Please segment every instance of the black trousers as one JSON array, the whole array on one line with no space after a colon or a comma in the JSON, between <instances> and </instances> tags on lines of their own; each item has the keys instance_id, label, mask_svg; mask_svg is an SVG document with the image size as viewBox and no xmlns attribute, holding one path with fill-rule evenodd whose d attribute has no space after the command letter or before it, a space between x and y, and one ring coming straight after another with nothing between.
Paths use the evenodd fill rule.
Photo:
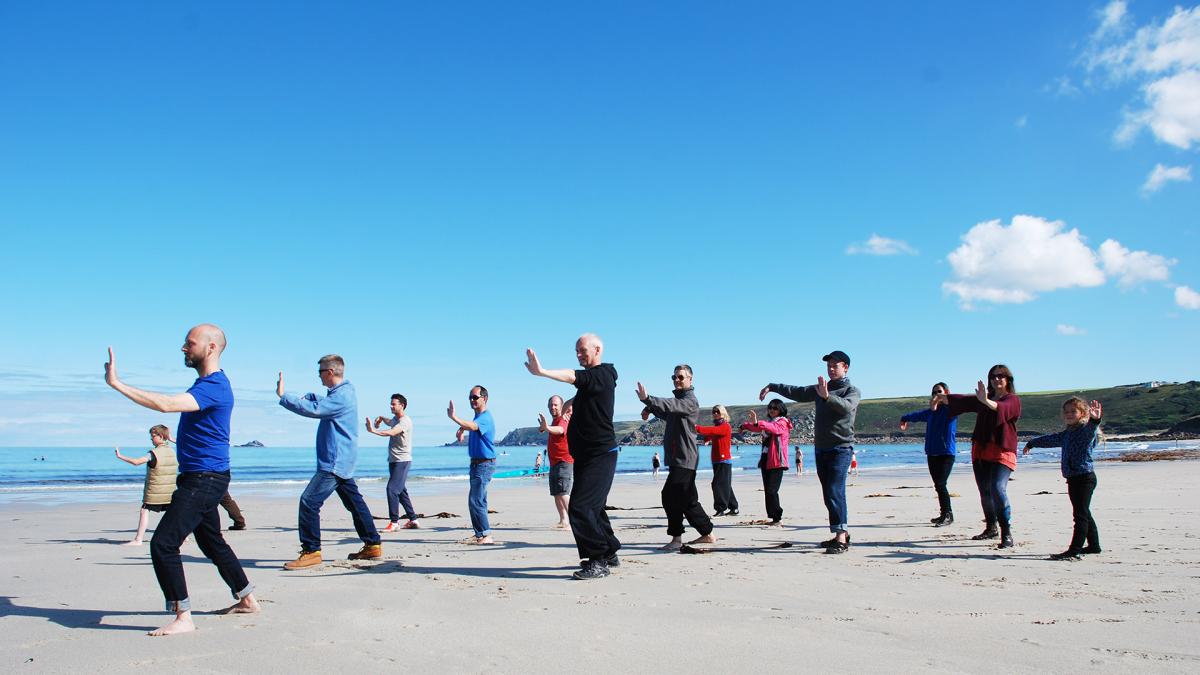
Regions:
<instances>
[{"instance_id":1,"label":"black trousers","mask_svg":"<svg viewBox=\"0 0 1200 675\"><path fill-rule=\"evenodd\" d=\"M777 520L782 518L783 511L780 504L779 493L786 467L782 467L774 469L761 468L768 519Z\"/></svg>"},{"instance_id":2,"label":"black trousers","mask_svg":"<svg viewBox=\"0 0 1200 675\"><path fill-rule=\"evenodd\" d=\"M1074 524L1073 535L1069 548L1074 551L1082 550L1086 544L1092 548L1100 548L1097 526L1090 512L1090 503L1097 484L1097 479L1094 472L1067 479L1068 495L1072 505Z\"/></svg>"},{"instance_id":3,"label":"black trousers","mask_svg":"<svg viewBox=\"0 0 1200 675\"><path fill-rule=\"evenodd\" d=\"M927 463L930 475L933 480L939 503L941 514L952 513L951 499L947 485L955 460L955 455L936 455L927 457Z\"/></svg>"},{"instance_id":4,"label":"black trousers","mask_svg":"<svg viewBox=\"0 0 1200 675\"><path fill-rule=\"evenodd\" d=\"M696 471L680 467L671 466L661 492L661 500L668 519L668 535L673 537L682 535L684 531L683 523L684 519L703 536L710 534L713 528L711 521L699 501L695 481Z\"/></svg>"},{"instance_id":5,"label":"black trousers","mask_svg":"<svg viewBox=\"0 0 1200 675\"><path fill-rule=\"evenodd\" d=\"M615 450L592 456L575 456L574 479L568 509L568 517L581 559L604 559L616 554L622 546L614 533L605 509L606 502L614 477L619 452Z\"/></svg>"},{"instance_id":6,"label":"black trousers","mask_svg":"<svg viewBox=\"0 0 1200 675\"><path fill-rule=\"evenodd\" d=\"M732 487L732 464L717 462L713 464L713 473L712 488L714 500L714 507L716 511L735 511L739 509L738 502Z\"/></svg>"}]
</instances>

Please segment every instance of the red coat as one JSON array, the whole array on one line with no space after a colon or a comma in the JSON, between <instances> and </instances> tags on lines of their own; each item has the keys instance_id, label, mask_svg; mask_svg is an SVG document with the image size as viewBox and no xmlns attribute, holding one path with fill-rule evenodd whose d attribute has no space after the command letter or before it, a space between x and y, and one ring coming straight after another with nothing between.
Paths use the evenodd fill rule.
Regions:
<instances>
[{"instance_id":1,"label":"red coat","mask_svg":"<svg viewBox=\"0 0 1200 675\"><path fill-rule=\"evenodd\" d=\"M731 437L732 429L727 422L722 421L719 425L711 426L696 425L696 431L712 444L711 457L713 464L731 459Z\"/></svg>"}]
</instances>

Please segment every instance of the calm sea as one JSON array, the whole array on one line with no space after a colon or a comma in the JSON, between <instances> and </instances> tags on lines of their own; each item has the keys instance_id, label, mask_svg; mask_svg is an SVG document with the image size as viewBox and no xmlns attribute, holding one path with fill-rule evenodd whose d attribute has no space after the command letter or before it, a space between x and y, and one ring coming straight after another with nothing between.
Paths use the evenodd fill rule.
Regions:
<instances>
[{"instance_id":1,"label":"calm sea","mask_svg":"<svg viewBox=\"0 0 1200 675\"><path fill-rule=\"evenodd\" d=\"M145 467L134 467L115 458L111 447L0 447L0 504L16 502L137 500L145 475ZM232 448L233 490L242 491L263 489L299 493L316 466L313 447L276 447L268 448ZM415 447L408 489L416 494L463 490L467 477L466 448L459 447ZM859 468L867 471L926 464L922 446L918 444L858 445ZM385 447L360 447L356 475L365 490L373 490L372 484L387 482L387 451ZM539 448L527 447L498 448L497 476L532 468ZM660 447L624 446L619 454L618 474L649 474L652 456ZM1108 442L1100 449L1099 456L1135 449L1174 449L1174 442L1140 443ZM760 451L758 446L734 446L735 468L754 472ZM1037 449L1021 462L1058 462L1058 449ZM803 445L806 471L814 469L812 446ZM701 475L712 467L707 460L709 446L701 446ZM125 448L121 453L132 457L146 454L148 449ZM498 477L499 484L528 480ZM960 454L959 468L968 467L964 457Z\"/></svg>"}]
</instances>

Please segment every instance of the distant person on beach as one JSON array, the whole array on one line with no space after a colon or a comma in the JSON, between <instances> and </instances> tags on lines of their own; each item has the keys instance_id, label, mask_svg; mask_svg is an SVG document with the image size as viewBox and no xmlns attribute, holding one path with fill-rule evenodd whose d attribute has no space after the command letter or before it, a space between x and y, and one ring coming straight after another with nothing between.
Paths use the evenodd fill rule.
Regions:
<instances>
[{"instance_id":1,"label":"distant person on beach","mask_svg":"<svg viewBox=\"0 0 1200 675\"><path fill-rule=\"evenodd\" d=\"M768 524L777 526L781 521L783 511L780 503L779 492L783 477L788 467L788 446L790 434L793 425L787 415L787 410L782 400L772 398L767 407L768 420L759 420L756 412L752 409L748 411L748 421L743 423L740 428L744 431L760 433L762 440L762 451L757 465L762 478Z\"/></svg>"},{"instance_id":2,"label":"distant person on beach","mask_svg":"<svg viewBox=\"0 0 1200 675\"><path fill-rule=\"evenodd\" d=\"M527 349L525 367L531 374L574 385L577 391L573 401L574 412L567 431L568 446L574 461L574 481L569 499L568 516L582 568L573 573L573 579L590 580L609 576L611 568L620 565L618 554L621 545L614 533L605 508L617 466L618 450L613 423L617 371L613 365L602 361L603 343L597 335L589 333L581 336L575 343L575 354L581 369L544 369L532 349Z\"/></svg>"},{"instance_id":3,"label":"distant person on beach","mask_svg":"<svg viewBox=\"0 0 1200 675\"><path fill-rule=\"evenodd\" d=\"M538 451L535 458L534 473L539 475L542 471L543 461L542 452Z\"/></svg>"},{"instance_id":4,"label":"distant person on beach","mask_svg":"<svg viewBox=\"0 0 1200 675\"><path fill-rule=\"evenodd\" d=\"M661 466L661 459L659 454L656 450L652 457L652 478L657 479L658 474ZM647 417L648 419L648 412Z\"/></svg>"},{"instance_id":5,"label":"distant person on beach","mask_svg":"<svg viewBox=\"0 0 1200 675\"><path fill-rule=\"evenodd\" d=\"M827 369L828 381L819 376L816 385L798 386L771 383L762 389L759 396L762 401L769 392L775 392L797 402L814 402L815 408L814 441L818 479L821 483L824 501L829 514L829 527L834 537L821 543L826 553L837 554L846 552L850 545L850 536L847 529L848 513L845 486L855 441L854 424L861 393L847 377L851 359L844 351L836 350L822 357Z\"/></svg>"},{"instance_id":6,"label":"distant person on beach","mask_svg":"<svg viewBox=\"0 0 1200 675\"><path fill-rule=\"evenodd\" d=\"M1093 452L1101 436L1102 404L1095 399L1088 403L1083 399L1075 396L1065 401L1061 410L1066 429L1060 432L1039 436L1026 443L1023 453L1027 454L1031 448L1043 448L1058 447L1062 448L1060 459L1061 472L1067 483L1068 495L1072 506L1074 527L1072 537L1066 551L1048 556L1053 560L1078 560L1082 554L1096 554L1101 552L1098 529L1090 511L1091 500L1097 484L1094 468Z\"/></svg>"},{"instance_id":7,"label":"distant person on beach","mask_svg":"<svg viewBox=\"0 0 1200 675\"><path fill-rule=\"evenodd\" d=\"M940 394L934 397L934 410L947 405L952 416L970 412L976 413L976 421L972 436L972 460L975 479L979 490L985 521L985 530L971 539L978 540L1001 538L998 548L1011 548L1014 544L1011 532L1011 508L1007 493L1007 484L1017 465L1017 422L1021 415L1021 402L1016 393L1014 377L1010 369L1003 364L997 364L990 369L987 376L988 382L979 381L974 395Z\"/></svg>"},{"instance_id":8,"label":"distant person on beach","mask_svg":"<svg viewBox=\"0 0 1200 675\"><path fill-rule=\"evenodd\" d=\"M738 502L732 487L732 473L733 463L730 445L732 433L729 413L722 404L712 407L712 426L697 425L696 430L706 441L712 444L711 458L713 469L712 487L714 502L714 518L726 515L739 515Z\"/></svg>"},{"instance_id":9,"label":"distant person on beach","mask_svg":"<svg viewBox=\"0 0 1200 675\"><path fill-rule=\"evenodd\" d=\"M390 397L391 418L379 416L373 421L366 417L366 428L369 433L388 438L389 462L389 479L385 490L389 514L389 524L381 532L393 532L403 529L418 529L420 525L406 486L406 482L412 461L412 420L406 413L407 398L397 392ZM403 527L398 526L400 505L403 505L406 521Z\"/></svg>"},{"instance_id":10,"label":"distant person on beach","mask_svg":"<svg viewBox=\"0 0 1200 675\"><path fill-rule=\"evenodd\" d=\"M804 474L803 463L803 453L800 446L795 446L793 447L795 459L796 473L798 476Z\"/></svg>"},{"instance_id":11,"label":"distant person on beach","mask_svg":"<svg viewBox=\"0 0 1200 675\"><path fill-rule=\"evenodd\" d=\"M569 450L569 444L567 434L572 413L565 409L563 399L557 395L552 395L548 401L549 423L544 415L538 414L539 431L548 434L546 453L550 464L549 488L560 519L555 527L562 529L568 527L569 496L572 488L574 461ZM538 471L541 465L541 452L538 454Z\"/></svg>"},{"instance_id":12,"label":"distant person on beach","mask_svg":"<svg viewBox=\"0 0 1200 675\"><path fill-rule=\"evenodd\" d=\"M857 456L855 451L852 451L850 465L848 473L850 475L857 476L859 475L858 466Z\"/></svg>"},{"instance_id":13,"label":"distant person on beach","mask_svg":"<svg viewBox=\"0 0 1200 675\"><path fill-rule=\"evenodd\" d=\"M236 555L223 538L216 508L229 485L229 430L234 398L229 380L220 368L220 356L227 344L223 331L213 324L201 324L188 331L182 349L185 366L196 370L198 377L186 393L166 394L142 390L123 383L119 378L113 349L109 347L109 360L105 367L105 380L108 385L138 405L161 413L180 412L176 452L179 470L173 497L151 540L151 557L156 576L165 598L167 610L176 613L174 621L149 633L156 636L195 631L179 547L188 535L192 535L203 554L213 562L237 601L224 613L252 613L260 611L253 590Z\"/></svg>"},{"instance_id":14,"label":"distant person on beach","mask_svg":"<svg viewBox=\"0 0 1200 675\"><path fill-rule=\"evenodd\" d=\"M684 518L701 535L689 544L714 543L718 540L713 534L713 525L699 501L695 481L698 465L698 450L696 441L699 406L694 393L692 368L685 363L675 366L671 379L674 387L671 398L649 396L641 382L637 383L637 396L644 406L643 415L647 412L665 422L663 441L668 470L668 474L661 492L661 501L668 520L667 533L672 539L660 549L666 551L677 551L683 547Z\"/></svg>"},{"instance_id":15,"label":"distant person on beach","mask_svg":"<svg viewBox=\"0 0 1200 675\"><path fill-rule=\"evenodd\" d=\"M284 569L295 570L319 565L322 561L320 511L325 501L336 491L345 509L350 512L357 534L363 543L362 548L348 557L352 560L376 560L382 558L381 537L375 526L369 509L353 477L357 460L358 412L356 392L353 384L346 380L344 359L335 353L320 357L318 364L318 377L327 390L325 396L309 392L302 396L286 392L282 372L279 372L276 388L280 406L304 417L319 419L315 444L317 467L299 500L298 528L301 550L297 559L284 564Z\"/></svg>"},{"instance_id":16,"label":"distant person on beach","mask_svg":"<svg viewBox=\"0 0 1200 675\"><path fill-rule=\"evenodd\" d=\"M175 487L178 465L175 452L169 442L169 429L163 425L157 425L149 429L152 448L147 456L134 458L123 456L118 448L114 448L116 458L135 466L146 464L147 468L137 530L134 538L123 545L141 545L148 523L150 512L165 512L170 503Z\"/></svg>"},{"instance_id":17,"label":"distant person on beach","mask_svg":"<svg viewBox=\"0 0 1200 675\"><path fill-rule=\"evenodd\" d=\"M928 469L935 488L939 504L940 514L929 522L938 527L951 525L954 520L948 482L956 457L957 416L951 415L948 405L933 409L936 398L950 393L947 385L943 382L938 382L932 388L929 408L902 415L899 427L901 431L906 431L911 422L921 422L926 424L924 443Z\"/></svg>"},{"instance_id":18,"label":"distant person on beach","mask_svg":"<svg viewBox=\"0 0 1200 675\"><path fill-rule=\"evenodd\" d=\"M469 476L470 480L468 507L473 529L473 536L465 539L461 543L476 545L494 544L488 514L488 486L495 472L496 453L494 445L495 424L492 414L487 410L488 394L486 387L476 385L469 391L470 406L474 412L474 418L470 421L457 418L453 401L448 402L447 416L459 427L459 438L466 431L468 435L468 452L470 460Z\"/></svg>"}]
</instances>

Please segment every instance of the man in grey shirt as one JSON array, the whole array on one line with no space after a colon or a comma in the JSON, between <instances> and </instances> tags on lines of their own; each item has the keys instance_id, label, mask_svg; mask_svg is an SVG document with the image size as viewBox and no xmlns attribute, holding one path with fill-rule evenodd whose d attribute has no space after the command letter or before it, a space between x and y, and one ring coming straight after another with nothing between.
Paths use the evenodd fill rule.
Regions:
<instances>
[{"instance_id":1,"label":"man in grey shirt","mask_svg":"<svg viewBox=\"0 0 1200 675\"><path fill-rule=\"evenodd\" d=\"M682 549L683 518L702 535L690 543L715 543L718 539L712 534L713 525L699 501L695 481L698 463L698 454L695 425L700 409L692 387L693 374L690 365L682 364L675 367L672 377L674 388L672 399L649 396L641 383L637 383L637 395L645 406L641 416L646 419L652 414L666 423L663 442L668 474L661 492L662 503L668 519L668 534L673 538L661 549L668 551Z\"/></svg>"},{"instance_id":2,"label":"man in grey shirt","mask_svg":"<svg viewBox=\"0 0 1200 675\"><path fill-rule=\"evenodd\" d=\"M380 416L373 421L368 417L366 421L366 431L389 439L389 478L386 488L390 523L381 532L394 532L400 529L415 529L420 527L419 523L406 487L406 479L411 466L412 452L412 419L406 415L407 399L398 393L391 396L390 406L394 416L390 419ZM407 522L403 527L398 526L400 505L403 505ZM390 428L384 429L384 424Z\"/></svg>"}]
</instances>

